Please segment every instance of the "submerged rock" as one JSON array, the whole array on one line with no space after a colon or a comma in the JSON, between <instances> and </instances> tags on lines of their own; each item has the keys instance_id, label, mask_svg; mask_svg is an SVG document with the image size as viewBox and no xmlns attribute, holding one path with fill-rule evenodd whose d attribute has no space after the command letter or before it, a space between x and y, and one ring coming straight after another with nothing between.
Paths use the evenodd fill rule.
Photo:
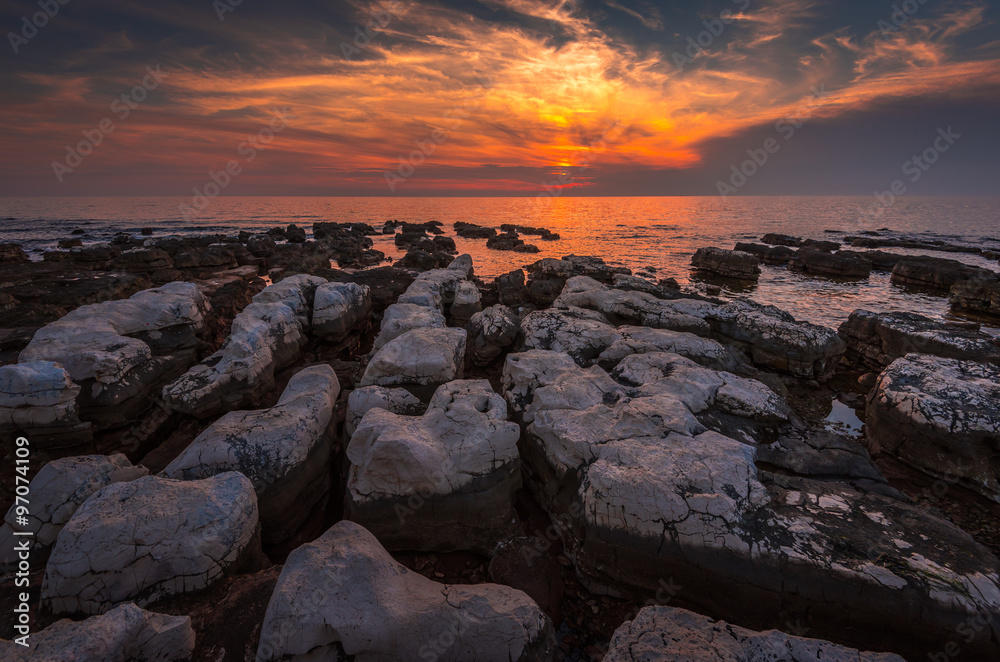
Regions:
<instances>
[{"instance_id":1,"label":"submerged rock","mask_svg":"<svg viewBox=\"0 0 1000 662\"><path fill-rule=\"evenodd\" d=\"M304 368L293 376L275 406L262 410L229 412L200 434L163 472L165 477L186 480L207 478L224 472L237 471L250 479L256 492L264 541L273 545L292 537L316 507L325 504L330 492L332 471L330 465L334 439L333 409L340 391L337 376L328 364Z\"/></svg>"},{"instance_id":2,"label":"submerged rock","mask_svg":"<svg viewBox=\"0 0 1000 662\"><path fill-rule=\"evenodd\" d=\"M93 616L78 622L65 619L56 622L39 632L32 632L27 647L12 642L0 640L0 656L11 662L70 662L108 662L114 660L145 660L161 662L179 662L191 659L195 646L195 634L189 617L168 615L146 611L132 604L124 604L102 615Z\"/></svg>"},{"instance_id":3,"label":"submerged rock","mask_svg":"<svg viewBox=\"0 0 1000 662\"><path fill-rule=\"evenodd\" d=\"M549 662L556 648L550 619L521 591L491 583L466 586L440 584L411 571L394 561L371 533L355 523L342 520L317 540L295 550L288 558L268 606L256 658L264 662L285 660L340 659L349 656L357 662L433 659L443 662L512 662Z\"/></svg>"},{"instance_id":4,"label":"submerged rock","mask_svg":"<svg viewBox=\"0 0 1000 662\"><path fill-rule=\"evenodd\" d=\"M821 640L792 636L776 630L756 632L681 609L664 606L649 606L642 609L634 619L625 623L614 632L605 662L749 662L753 660L775 662L906 662L900 656L883 653L864 653Z\"/></svg>"},{"instance_id":5,"label":"submerged rock","mask_svg":"<svg viewBox=\"0 0 1000 662\"><path fill-rule=\"evenodd\" d=\"M47 564L41 594L43 606L56 614L70 613L101 614L126 601L144 606L168 596L203 589L221 578L224 573L259 555L257 502L251 483L243 474L231 472L198 481L177 481L151 476L106 486L84 502L60 533Z\"/></svg>"},{"instance_id":6,"label":"submerged rock","mask_svg":"<svg viewBox=\"0 0 1000 662\"><path fill-rule=\"evenodd\" d=\"M354 432L346 453L351 462L347 490L347 517L367 527L388 549L433 551L472 550L487 554L512 532L514 491L520 487L520 465L517 447L520 431L516 423L507 422L507 403L494 392L486 380L458 380L439 387L423 416L402 416L381 408L369 409Z\"/></svg>"},{"instance_id":7,"label":"submerged rock","mask_svg":"<svg viewBox=\"0 0 1000 662\"><path fill-rule=\"evenodd\" d=\"M882 372L869 396L866 423L872 454L888 454L929 475L954 480L994 501L1000 502L1000 469L997 465L997 450L1000 439L1000 365L936 357L922 354L910 354L894 361Z\"/></svg>"}]
</instances>

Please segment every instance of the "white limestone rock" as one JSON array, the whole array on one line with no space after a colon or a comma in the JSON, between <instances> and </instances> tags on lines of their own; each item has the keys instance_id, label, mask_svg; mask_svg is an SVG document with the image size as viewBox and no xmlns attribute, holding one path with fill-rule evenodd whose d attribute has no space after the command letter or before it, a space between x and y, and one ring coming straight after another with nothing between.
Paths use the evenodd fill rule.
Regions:
<instances>
[{"instance_id":1,"label":"white limestone rock","mask_svg":"<svg viewBox=\"0 0 1000 662\"><path fill-rule=\"evenodd\" d=\"M581 365L587 365L598 357L606 348L623 338L601 314L579 308L539 310L530 313L521 321L521 333L523 337L523 349L528 350L537 349L564 352Z\"/></svg>"},{"instance_id":2,"label":"white limestone rock","mask_svg":"<svg viewBox=\"0 0 1000 662\"><path fill-rule=\"evenodd\" d=\"M365 324L371 316L372 308L370 287L353 283L325 283L316 288L313 308L312 327L315 334L331 342L341 342L357 329Z\"/></svg>"},{"instance_id":3,"label":"white limestone rock","mask_svg":"<svg viewBox=\"0 0 1000 662\"><path fill-rule=\"evenodd\" d=\"M9 431L48 428L73 427L80 424L76 400L82 388L71 380L69 373L59 363L50 361L29 361L21 363L0 366L0 430Z\"/></svg>"},{"instance_id":4,"label":"white limestone rock","mask_svg":"<svg viewBox=\"0 0 1000 662\"><path fill-rule=\"evenodd\" d=\"M707 367L719 370L734 370L737 366L737 362L731 351L716 341L690 333L638 326L624 326L617 329L622 338L603 351L597 359L602 363L615 363L632 354L659 352L666 352L678 354Z\"/></svg>"},{"instance_id":5,"label":"white limestone rock","mask_svg":"<svg viewBox=\"0 0 1000 662\"><path fill-rule=\"evenodd\" d=\"M461 281L457 286L454 298L450 310L450 316L458 326L463 326L468 323L472 316L482 310L481 299L481 295L477 286L472 281Z\"/></svg>"},{"instance_id":6,"label":"white limestone rock","mask_svg":"<svg viewBox=\"0 0 1000 662\"><path fill-rule=\"evenodd\" d=\"M500 356L503 351L513 345L519 331L520 320L512 310L503 304L497 304L471 316L468 327L469 335L469 353L472 361L478 365L487 365Z\"/></svg>"},{"instance_id":7,"label":"white limestone rock","mask_svg":"<svg viewBox=\"0 0 1000 662\"><path fill-rule=\"evenodd\" d=\"M63 528L53 548L45 572L41 594L43 606L56 614L72 613L101 614L126 601L143 607L161 598L205 588L221 578L227 570L259 554L257 499L250 480L238 472L229 472L198 481L177 481L149 475L130 482L109 484L87 499Z\"/></svg>"},{"instance_id":8,"label":"white limestone rock","mask_svg":"<svg viewBox=\"0 0 1000 662\"><path fill-rule=\"evenodd\" d=\"M146 611L128 602L101 615L92 616L83 621L59 620L43 630L30 634L27 648L13 641L0 640L0 657L9 662L101 662L135 660L163 662L179 662L191 659L195 645L195 634L189 616L175 616Z\"/></svg>"},{"instance_id":9,"label":"white limestone rock","mask_svg":"<svg viewBox=\"0 0 1000 662\"><path fill-rule=\"evenodd\" d=\"M209 427L161 472L168 478L190 480L206 478L230 471L238 471L250 479L257 495L264 542L275 543L288 539L296 532L317 504L326 502L331 483L330 461L334 434L333 410L340 391L339 381L332 367L324 364L305 368L293 376L275 406L262 410L229 412Z\"/></svg>"},{"instance_id":10,"label":"white limestone rock","mask_svg":"<svg viewBox=\"0 0 1000 662\"><path fill-rule=\"evenodd\" d=\"M437 385L461 378L463 374L467 334L464 329L448 328L422 328L409 331L394 339L378 350L368 364L359 386Z\"/></svg>"},{"instance_id":11,"label":"white limestone rock","mask_svg":"<svg viewBox=\"0 0 1000 662\"><path fill-rule=\"evenodd\" d=\"M0 532L0 565L9 566L17 563L18 555L13 549L18 540L13 531L28 531L33 532L30 559L33 564L43 564L50 548L65 525L84 501L100 489L112 483L127 482L149 474L145 467L132 465L124 455L114 454L109 456L95 455L68 457L51 461L43 466L29 484L30 505L26 525L17 524L17 504L12 504L5 517Z\"/></svg>"},{"instance_id":12,"label":"white limestone rock","mask_svg":"<svg viewBox=\"0 0 1000 662\"><path fill-rule=\"evenodd\" d=\"M415 415L422 414L426 408L419 399L404 388L388 388L380 386L365 386L354 390L348 397L348 403L345 421L345 433L349 439L354 433L358 425L366 413L371 409L380 408L396 414Z\"/></svg>"},{"instance_id":13,"label":"white limestone rock","mask_svg":"<svg viewBox=\"0 0 1000 662\"><path fill-rule=\"evenodd\" d=\"M408 303L396 303L387 307L382 320L379 334L374 341L373 350L377 351L396 338L409 331L422 328L445 328L447 325L445 317L437 307L431 307Z\"/></svg>"},{"instance_id":14,"label":"white limestone rock","mask_svg":"<svg viewBox=\"0 0 1000 662\"><path fill-rule=\"evenodd\" d=\"M262 662L351 658L358 662L433 659L443 662L511 662L549 662L555 650L551 621L527 595L509 587L492 584L463 586L438 584L396 563L372 534L354 522L341 521L320 538L293 551L284 565L266 612L256 659Z\"/></svg>"}]
</instances>

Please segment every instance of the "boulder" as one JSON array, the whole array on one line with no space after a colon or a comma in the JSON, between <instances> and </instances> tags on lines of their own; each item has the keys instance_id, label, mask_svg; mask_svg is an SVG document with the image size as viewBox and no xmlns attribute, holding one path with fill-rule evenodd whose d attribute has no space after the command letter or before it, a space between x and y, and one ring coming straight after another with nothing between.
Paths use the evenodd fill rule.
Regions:
<instances>
[{"instance_id":1,"label":"boulder","mask_svg":"<svg viewBox=\"0 0 1000 662\"><path fill-rule=\"evenodd\" d=\"M760 239L764 244L797 247L802 244L802 239L800 238L778 233L767 233Z\"/></svg>"},{"instance_id":2,"label":"boulder","mask_svg":"<svg viewBox=\"0 0 1000 662\"><path fill-rule=\"evenodd\" d=\"M581 308L569 307L570 308L541 310L529 313L521 322L521 348L525 350L538 349L565 352L581 365L586 365L595 360L604 349L621 339L621 336L601 313Z\"/></svg>"},{"instance_id":3,"label":"boulder","mask_svg":"<svg viewBox=\"0 0 1000 662\"><path fill-rule=\"evenodd\" d=\"M691 263L697 271L727 278L755 280L760 276L760 261L753 254L736 251L731 251L714 247L699 248L692 258Z\"/></svg>"},{"instance_id":4,"label":"boulder","mask_svg":"<svg viewBox=\"0 0 1000 662\"><path fill-rule=\"evenodd\" d=\"M466 326L473 316L482 310L481 295L476 284L470 281L463 281L458 284L453 301L450 308L450 318L456 326Z\"/></svg>"},{"instance_id":5,"label":"boulder","mask_svg":"<svg viewBox=\"0 0 1000 662\"><path fill-rule=\"evenodd\" d=\"M758 260L763 261L765 254L772 248L768 245L749 242L738 242L734 247L733 251L748 253L758 258Z\"/></svg>"},{"instance_id":6,"label":"boulder","mask_svg":"<svg viewBox=\"0 0 1000 662\"><path fill-rule=\"evenodd\" d=\"M631 274L629 269L622 267L611 267L597 257L569 255L561 259L545 258L528 266L530 277L527 284L529 301L539 306L549 306L560 294L567 280L575 276L585 276L603 284L610 284L615 274ZM509 306L515 304L505 301Z\"/></svg>"},{"instance_id":7,"label":"boulder","mask_svg":"<svg viewBox=\"0 0 1000 662\"><path fill-rule=\"evenodd\" d=\"M514 515L512 494L520 487L520 465L517 447L520 431L516 423L507 422L507 402L493 391L487 380L455 380L438 388L423 416L402 416L381 408L369 409L355 431L346 452L351 464L348 478L346 516L370 530L387 549L435 551L469 550L489 554L498 543L512 534Z\"/></svg>"},{"instance_id":8,"label":"boulder","mask_svg":"<svg viewBox=\"0 0 1000 662\"><path fill-rule=\"evenodd\" d=\"M513 307L519 306L525 304L528 300L528 289L525 283L525 275L523 270L518 269L496 277L495 284L497 289L500 302L505 305Z\"/></svg>"},{"instance_id":9,"label":"boulder","mask_svg":"<svg viewBox=\"0 0 1000 662\"><path fill-rule=\"evenodd\" d=\"M973 278L971 279L957 282L951 287L949 296L952 310L958 312L963 312L996 317L1000 317L1000 280L985 278Z\"/></svg>"},{"instance_id":10,"label":"boulder","mask_svg":"<svg viewBox=\"0 0 1000 662\"><path fill-rule=\"evenodd\" d=\"M0 528L0 565L9 567L17 564L18 555L14 548L18 540L15 531L30 531L33 535L30 540L30 562L34 565L44 563L52 546L63 527L86 499L103 487L112 483L127 482L149 474L145 467L134 467L122 454L67 457L48 462L36 474L29 484L30 505L26 524L17 524L18 513L17 502L9 509Z\"/></svg>"},{"instance_id":11,"label":"boulder","mask_svg":"<svg viewBox=\"0 0 1000 662\"><path fill-rule=\"evenodd\" d=\"M986 361L1000 364L1000 341L988 334L963 328L913 313L901 312L877 313L865 310L856 310L839 327L838 334L845 341L847 348L847 358L852 362L873 370L880 371L897 359L911 353L931 354L939 357L966 360Z\"/></svg>"},{"instance_id":12,"label":"boulder","mask_svg":"<svg viewBox=\"0 0 1000 662\"><path fill-rule=\"evenodd\" d=\"M317 540L295 550L286 561L266 612L256 658L262 662L282 660L351 659L360 662L430 659L446 662L473 660L480 662L548 662L555 653L553 627L547 616L521 591L491 583L466 586L440 584L407 569L392 559L373 535L354 522L341 521Z\"/></svg>"},{"instance_id":13,"label":"boulder","mask_svg":"<svg viewBox=\"0 0 1000 662\"><path fill-rule=\"evenodd\" d=\"M999 279L996 273L984 268L971 266L955 260L918 256L899 261L892 270L891 281L894 285L926 288L946 292L957 283L965 280L976 279L988 282L995 282Z\"/></svg>"},{"instance_id":14,"label":"boulder","mask_svg":"<svg viewBox=\"0 0 1000 662\"><path fill-rule=\"evenodd\" d=\"M824 240L804 239L799 246L803 249L811 249L826 252L832 252L838 250L841 245L839 242Z\"/></svg>"},{"instance_id":15,"label":"boulder","mask_svg":"<svg viewBox=\"0 0 1000 662\"><path fill-rule=\"evenodd\" d=\"M882 372L868 398L866 426L870 448L874 456L886 454L932 476L952 479L994 501L1000 502L1000 468L997 463L1000 445L1000 365L937 357L924 354L909 354L894 361Z\"/></svg>"},{"instance_id":16,"label":"boulder","mask_svg":"<svg viewBox=\"0 0 1000 662\"><path fill-rule=\"evenodd\" d=\"M455 221L454 226L456 234L460 237L470 239L488 239L496 235L497 231L493 228L485 227L474 224L461 221Z\"/></svg>"},{"instance_id":17,"label":"boulder","mask_svg":"<svg viewBox=\"0 0 1000 662\"><path fill-rule=\"evenodd\" d=\"M77 400L81 387L72 381L67 371L58 363L50 361L30 361L22 363L0 366L0 431L7 433L20 432L37 441L42 437L79 434L83 442L90 436L90 423L84 424L79 420Z\"/></svg>"},{"instance_id":18,"label":"boulder","mask_svg":"<svg viewBox=\"0 0 1000 662\"><path fill-rule=\"evenodd\" d=\"M359 385L364 386L374 385L387 386L409 385L418 386L436 386L462 377L467 336L465 329L445 328L419 328L407 332L392 340L377 351L368 364Z\"/></svg>"},{"instance_id":19,"label":"boulder","mask_svg":"<svg viewBox=\"0 0 1000 662\"><path fill-rule=\"evenodd\" d=\"M106 486L85 501L61 531L48 561L41 591L43 607L56 614L70 613L101 614L126 601L144 606L168 596L203 589L221 578L223 574L259 556L257 503L252 484L242 473L230 472L199 481L178 481L152 476Z\"/></svg>"},{"instance_id":20,"label":"boulder","mask_svg":"<svg viewBox=\"0 0 1000 662\"><path fill-rule=\"evenodd\" d=\"M307 237L305 229L291 223L285 230L285 239L291 243L304 243Z\"/></svg>"},{"instance_id":21,"label":"boulder","mask_svg":"<svg viewBox=\"0 0 1000 662\"><path fill-rule=\"evenodd\" d=\"M146 611L132 604L124 604L101 615L92 616L82 621L60 620L39 632L33 632L27 639L27 647L11 641L0 640L0 657L11 662L70 662L105 662L121 660L147 660L161 662L179 662L192 659L195 646L195 634L189 616L176 616Z\"/></svg>"},{"instance_id":22,"label":"boulder","mask_svg":"<svg viewBox=\"0 0 1000 662\"><path fill-rule=\"evenodd\" d=\"M444 328L448 325L444 316L437 307L420 305L411 303L397 303L389 306L385 311L381 324L380 332L373 343L373 350L377 351L391 341L409 331L424 328Z\"/></svg>"},{"instance_id":23,"label":"boulder","mask_svg":"<svg viewBox=\"0 0 1000 662\"><path fill-rule=\"evenodd\" d=\"M22 263L29 262L29 258L19 244L9 243L0 243L0 262L5 264Z\"/></svg>"},{"instance_id":24,"label":"boulder","mask_svg":"<svg viewBox=\"0 0 1000 662\"><path fill-rule=\"evenodd\" d=\"M315 334L330 342L341 342L370 320L372 309L370 291L367 286L350 283L326 283L317 287L313 304L312 327Z\"/></svg>"},{"instance_id":25,"label":"boulder","mask_svg":"<svg viewBox=\"0 0 1000 662\"><path fill-rule=\"evenodd\" d=\"M266 234L255 234L248 238L246 245L250 253L256 257L268 257L274 254L276 247L274 239Z\"/></svg>"},{"instance_id":26,"label":"boulder","mask_svg":"<svg viewBox=\"0 0 1000 662\"><path fill-rule=\"evenodd\" d=\"M756 632L685 610L666 606L648 606L641 609L634 619L623 624L614 633L604 662L745 662L755 660L774 662L802 662L822 660L826 662L907 662L895 654L861 652L824 641L788 635L777 630Z\"/></svg>"},{"instance_id":27,"label":"boulder","mask_svg":"<svg viewBox=\"0 0 1000 662\"><path fill-rule=\"evenodd\" d=\"M774 266L788 265L796 254L798 252L787 246L773 246L763 256L762 261L766 264Z\"/></svg>"},{"instance_id":28,"label":"boulder","mask_svg":"<svg viewBox=\"0 0 1000 662\"><path fill-rule=\"evenodd\" d=\"M344 427L345 435L350 438L365 415L371 409L380 408L396 414L412 416L423 414L427 405L404 388L388 388L380 386L364 386L352 391L348 399L347 412Z\"/></svg>"},{"instance_id":29,"label":"boulder","mask_svg":"<svg viewBox=\"0 0 1000 662\"><path fill-rule=\"evenodd\" d=\"M488 365L514 343L520 328L520 321L517 315L509 308L502 304L497 304L473 315L468 325L469 339L469 355L473 363L480 365Z\"/></svg>"},{"instance_id":30,"label":"boulder","mask_svg":"<svg viewBox=\"0 0 1000 662\"><path fill-rule=\"evenodd\" d=\"M324 507L331 488L331 459L335 434L333 411L341 387L331 366L323 364L305 368L292 377L276 405L268 409L227 413L203 432L175 459L161 473L168 478L191 480L206 478L230 471L237 471L249 478L256 493L264 543L277 544L292 537L316 507Z\"/></svg>"},{"instance_id":31,"label":"boulder","mask_svg":"<svg viewBox=\"0 0 1000 662\"><path fill-rule=\"evenodd\" d=\"M675 353L709 368L732 371L741 366L735 353L714 340L700 337L691 333L644 327L624 326L616 329L621 338L605 349L597 358L602 365L615 365L629 355L662 352Z\"/></svg>"},{"instance_id":32,"label":"boulder","mask_svg":"<svg viewBox=\"0 0 1000 662\"><path fill-rule=\"evenodd\" d=\"M809 274L840 278L869 278L872 266L870 262L864 258L839 253L834 253L814 248L802 248L795 253L788 265L792 270L801 271Z\"/></svg>"},{"instance_id":33,"label":"boulder","mask_svg":"<svg viewBox=\"0 0 1000 662\"><path fill-rule=\"evenodd\" d=\"M314 276L296 275L269 286L253 297L253 302L234 318L230 335L218 351L163 388L162 398L171 410L203 418L225 411L258 404L263 395L273 387L275 372L295 361L306 342L315 290L327 280Z\"/></svg>"}]
</instances>

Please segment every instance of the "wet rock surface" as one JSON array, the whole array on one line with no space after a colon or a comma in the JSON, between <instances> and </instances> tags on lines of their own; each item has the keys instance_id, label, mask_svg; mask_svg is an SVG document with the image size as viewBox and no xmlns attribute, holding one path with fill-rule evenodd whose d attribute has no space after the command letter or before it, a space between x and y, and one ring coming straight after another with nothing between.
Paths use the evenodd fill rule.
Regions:
<instances>
[{"instance_id":1,"label":"wet rock surface","mask_svg":"<svg viewBox=\"0 0 1000 662\"><path fill-rule=\"evenodd\" d=\"M755 280L760 274L759 262L758 258L751 254L738 251L730 251L714 247L699 249L692 258L692 266L697 270L715 275L729 278Z\"/></svg>"}]
</instances>

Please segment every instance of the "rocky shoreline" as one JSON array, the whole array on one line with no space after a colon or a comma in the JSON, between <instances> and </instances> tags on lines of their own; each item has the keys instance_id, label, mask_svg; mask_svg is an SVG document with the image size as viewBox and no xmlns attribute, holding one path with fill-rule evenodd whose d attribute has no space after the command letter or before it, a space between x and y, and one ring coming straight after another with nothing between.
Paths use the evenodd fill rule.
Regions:
<instances>
[{"instance_id":1,"label":"rocky shoreline","mask_svg":"<svg viewBox=\"0 0 1000 662\"><path fill-rule=\"evenodd\" d=\"M548 257L485 282L439 223L315 224L310 242L303 228L189 238L119 237L113 243L54 251L31 263L18 246L0 246L0 432L3 460L11 464L16 435L30 439L32 515L26 528L10 510L0 530L4 601L14 593L14 531L31 530L32 657L11 641L0 641L3 659L104 659L117 651L127 659L264 660L620 660L815 659L914 662L939 652L953 660L1000 658L1000 462L1000 343L971 323L946 323L913 314L857 311L836 330L797 320L786 311L745 299L725 301L586 256ZM781 265L816 277L867 278L872 271L891 271L894 284L949 293L954 310L996 321L997 272L945 260L845 249L835 242L767 234L760 243L698 250L691 267L720 283L758 278L763 266ZM502 250L533 252L518 234L558 239L547 230L514 225L496 230L464 223L453 230ZM863 433L828 423L834 403L846 403L864 423ZM375 235L388 235L408 253L390 267L372 244ZM13 503L14 483L3 476L1 501ZM896 246L859 237L851 248Z\"/></svg>"}]
</instances>

